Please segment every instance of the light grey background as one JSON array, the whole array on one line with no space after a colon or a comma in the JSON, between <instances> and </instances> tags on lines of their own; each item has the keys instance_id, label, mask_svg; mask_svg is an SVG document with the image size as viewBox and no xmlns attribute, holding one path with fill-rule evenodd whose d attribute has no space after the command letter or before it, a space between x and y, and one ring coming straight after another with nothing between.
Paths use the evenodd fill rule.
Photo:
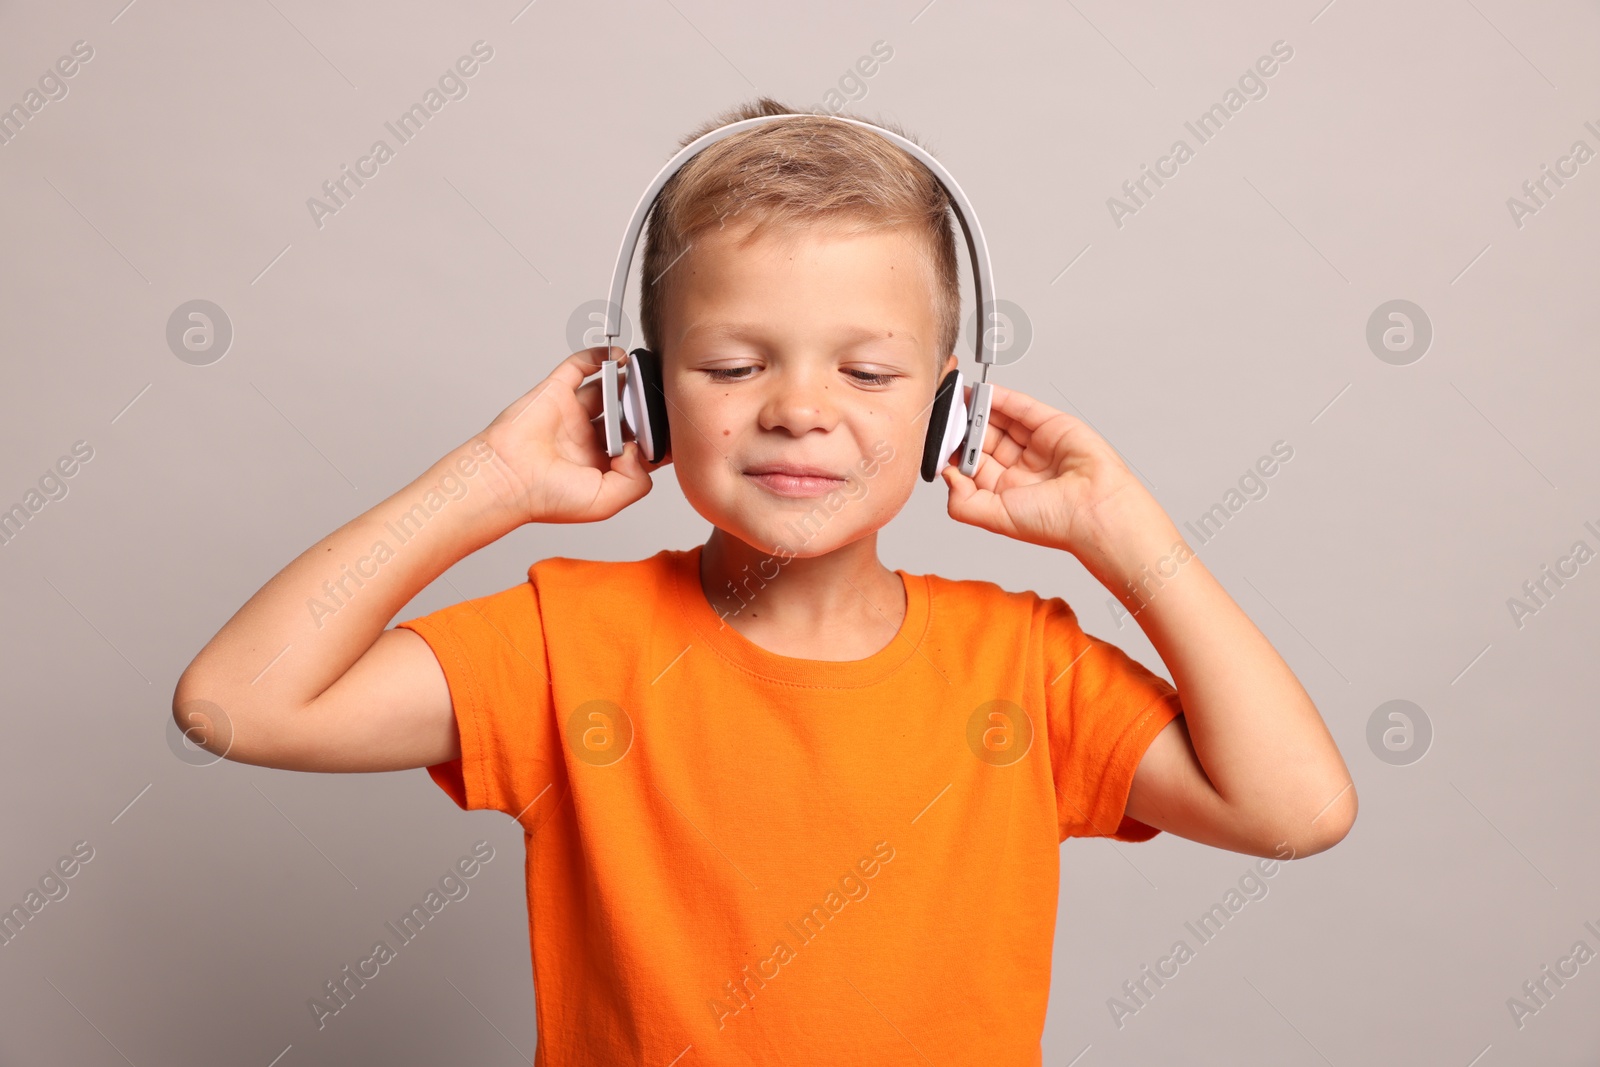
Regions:
<instances>
[{"instance_id":1,"label":"light grey background","mask_svg":"<svg viewBox=\"0 0 1600 1067\"><path fill-rule=\"evenodd\" d=\"M726 2L345 5L104 0L15 6L0 10L0 107L18 102L55 59L86 39L95 55L0 153L1 507L17 502L57 458L85 439L95 456L0 554L6 735L0 784L0 902L9 908L79 839L96 855L0 956L0 1063L12 1064L526 1063L536 1046L519 831L503 814L459 812L421 771L339 777L182 762L165 740L176 676L239 605L303 548L403 486L543 377L563 357L572 309L602 295L628 211L687 129L758 92L811 107L880 39L895 50L851 107L905 124L957 174L986 227L1000 295L1027 310L1034 346L993 379L1088 419L1125 455L1180 524L1200 517L1279 439L1295 454L1199 554L1297 671L1344 751L1362 800L1354 833L1334 850L1287 867L1120 1030L1106 1003L1244 875L1252 860L1164 834L1142 848L1097 839L1066 844L1045 1063L1591 1065L1600 1054L1600 962L1591 962L1519 1030L1505 1002L1600 923L1594 683L1600 565L1590 563L1519 629L1506 601L1600 523L1594 420L1600 159L1517 226L1505 202L1600 124L1596 5L1470 0L1209 5L877 3L763 9ZM1118 624L1077 560L951 522L942 482L921 486L882 538L886 564L1066 597L1092 631L1166 674L1136 624ZM706 537L666 468L646 500L599 526L525 528L458 564L399 617L512 586L543 556L634 559ZM497 850L470 890L320 1032L305 1003L480 838ZM319 230L305 205L480 38L495 54L430 124ZM1136 215L1114 225L1105 201L1158 157L1278 39L1295 55ZM180 362L164 340L168 315L190 299L214 300L233 322L232 349L209 367ZM1365 343L1367 317L1389 299L1414 300L1433 321L1432 348L1408 367L1381 362ZM1389 699L1415 701L1435 731L1424 759L1392 767L1367 746L1368 717Z\"/></svg>"}]
</instances>

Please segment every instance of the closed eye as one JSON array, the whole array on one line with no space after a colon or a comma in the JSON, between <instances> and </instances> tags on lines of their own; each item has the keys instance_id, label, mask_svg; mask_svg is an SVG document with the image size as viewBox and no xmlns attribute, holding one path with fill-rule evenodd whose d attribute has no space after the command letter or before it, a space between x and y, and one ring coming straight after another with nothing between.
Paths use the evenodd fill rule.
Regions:
<instances>
[{"instance_id":1,"label":"closed eye","mask_svg":"<svg viewBox=\"0 0 1600 1067\"><path fill-rule=\"evenodd\" d=\"M729 368L709 368L704 371L713 382L728 382L748 380L749 376L746 372L755 371L756 367L747 365ZM863 384L877 386L890 384L898 375L850 370L846 372Z\"/></svg>"}]
</instances>

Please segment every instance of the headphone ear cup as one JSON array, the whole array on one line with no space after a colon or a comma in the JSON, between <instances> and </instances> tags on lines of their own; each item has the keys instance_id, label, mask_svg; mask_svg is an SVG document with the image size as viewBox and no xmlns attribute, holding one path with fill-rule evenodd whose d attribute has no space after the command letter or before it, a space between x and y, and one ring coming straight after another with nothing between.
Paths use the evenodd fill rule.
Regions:
<instances>
[{"instance_id":1,"label":"headphone ear cup","mask_svg":"<svg viewBox=\"0 0 1600 1067\"><path fill-rule=\"evenodd\" d=\"M961 443L966 431L967 413L964 391L964 378L960 369L954 369L945 376L937 390L928 425L920 473L923 480L931 483Z\"/></svg>"},{"instance_id":2,"label":"headphone ear cup","mask_svg":"<svg viewBox=\"0 0 1600 1067\"><path fill-rule=\"evenodd\" d=\"M660 357L647 349L637 348L630 353L630 372L627 377L623 408L625 418L648 462L657 463L670 452L670 432L666 410Z\"/></svg>"}]
</instances>

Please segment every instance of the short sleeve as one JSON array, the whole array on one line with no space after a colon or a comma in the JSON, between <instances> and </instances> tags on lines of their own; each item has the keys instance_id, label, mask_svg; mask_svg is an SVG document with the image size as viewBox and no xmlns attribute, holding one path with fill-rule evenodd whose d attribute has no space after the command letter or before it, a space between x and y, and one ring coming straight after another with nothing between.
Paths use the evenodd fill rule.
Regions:
<instances>
[{"instance_id":1,"label":"short sleeve","mask_svg":"<svg viewBox=\"0 0 1600 1067\"><path fill-rule=\"evenodd\" d=\"M1057 801L1060 841L1075 836L1103 836L1132 843L1152 839L1160 830L1125 815L1127 800L1138 764L1155 736L1183 711L1175 688L1111 643L1085 634L1071 608L1059 597L1043 601L1048 741Z\"/></svg>"},{"instance_id":2,"label":"short sleeve","mask_svg":"<svg viewBox=\"0 0 1600 1067\"><path fill-rule=\"evenodd\" d=\"M464 810L492 809L505 812L532 828L542 819L544 810L565 792L551 787L563 770L554 722L546 647L535 587L531 581L489 596L468 600L397 625L417 633L429 646L446 676L460 738L461 757L425 768L433 780Z\"/></svg>"}]
</instances>

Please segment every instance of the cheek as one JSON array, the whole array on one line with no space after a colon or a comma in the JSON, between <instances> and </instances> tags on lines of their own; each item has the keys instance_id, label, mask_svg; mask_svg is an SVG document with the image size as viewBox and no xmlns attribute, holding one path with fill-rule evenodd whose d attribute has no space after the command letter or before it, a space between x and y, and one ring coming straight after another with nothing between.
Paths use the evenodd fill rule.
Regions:
<instances>
[{"instance_id":1,"label":"cheek","mask_svg":"<svg viewBox=\"0 0 1600 1067\"><path fill-rule=\"evenodd\" d=\"M921 449L901 449L897 447L893 456L877 464L876 474L870 481L874 494L884 501L905 501L915 489L920 480Z\"/></svg>"},{"instance_id":2,"label":"cheek","mask_svg":"<svg viewBox=\"0 0 1600 1067\"><path fill-rule=\"evenodd\" d=\"M728 458L734 456L748 423L746 415L718 390L714 393L675 392L669 388L669 418L672 431L672 450L680 475L703 481L715 475L710 472L713 466L725 469Z\"/></svg>"}]
</instances>

